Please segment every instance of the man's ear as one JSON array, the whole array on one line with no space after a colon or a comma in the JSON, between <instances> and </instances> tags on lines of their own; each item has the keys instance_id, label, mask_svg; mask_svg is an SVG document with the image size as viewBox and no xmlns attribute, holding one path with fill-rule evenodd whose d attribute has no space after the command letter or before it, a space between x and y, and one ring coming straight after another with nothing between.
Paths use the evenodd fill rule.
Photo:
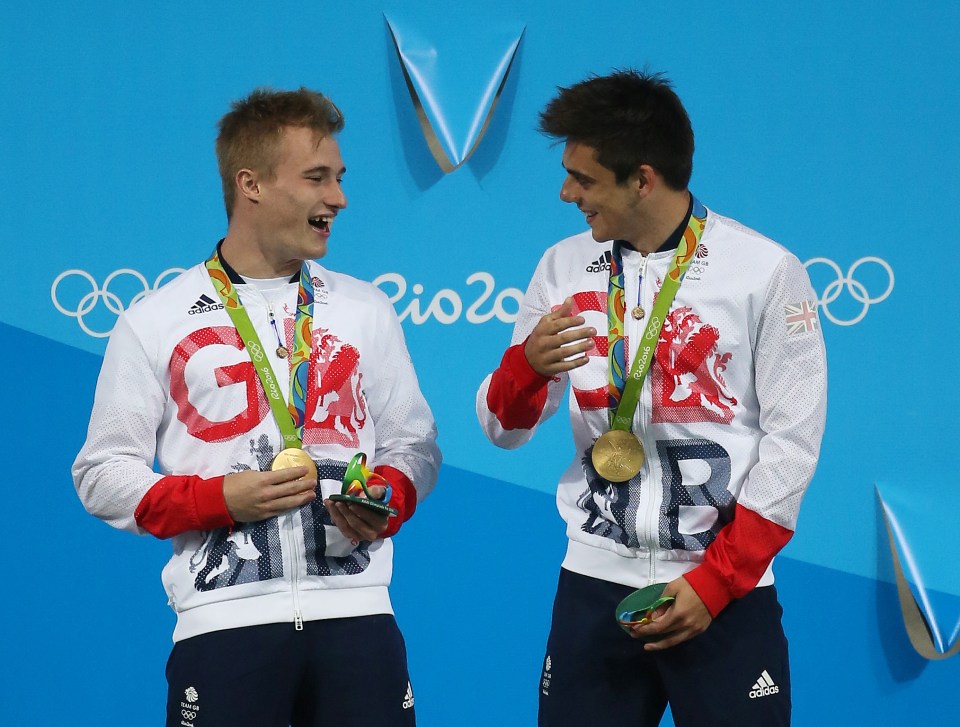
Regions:
<instances>
[{"instance_id":1,"label":"man's ear","mask_svg":"<svg viewBox=\"0 0 960 727\"><path fill-rule=\"evenodd\" d=\"M235 181L239 194L254 203L258 202L260 198L261 190L257 173L247 168L243 168L238 171L235 177Z\"/></svg>"},{"instance_id":2,"label":"man's ear","mask_svg":"<svg viewBox=\"0 0 960 727\"><path fill-rule=\"evenodd\" d=\"M638 194L642 197L646 197L658 186L660 179L659 175L653 167L647 164L641 164L637 169L636 173L631 179L631 184L634 184Z\"/></svg>"}]
</instances>

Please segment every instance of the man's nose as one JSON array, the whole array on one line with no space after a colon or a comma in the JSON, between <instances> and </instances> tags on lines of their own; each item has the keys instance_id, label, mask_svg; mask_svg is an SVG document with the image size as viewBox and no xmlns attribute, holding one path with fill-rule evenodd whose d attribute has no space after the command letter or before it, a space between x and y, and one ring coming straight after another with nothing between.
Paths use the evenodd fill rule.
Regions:
<instances>
[{"instance_id":1,"label":"man's nose","mask_svg":"<svg viewBox=\"0 0 960 727\"><path fill-rule=\"evenodd\" d=\"M576 202L576 196L574 188L574 184L568 176L562 184L560 192L560 199L565 202Z\"/></svg>"}]
</instances>

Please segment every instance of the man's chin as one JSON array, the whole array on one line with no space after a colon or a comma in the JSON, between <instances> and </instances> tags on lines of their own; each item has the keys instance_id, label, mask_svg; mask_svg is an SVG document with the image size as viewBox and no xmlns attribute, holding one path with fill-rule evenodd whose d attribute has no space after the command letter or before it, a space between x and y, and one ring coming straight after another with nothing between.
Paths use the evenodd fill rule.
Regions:
<instances>
[{"instance_id":1,"label":"man's chin","mask_svg":"<svg viewBox=\"0 0 960 727\"><path fill-rule=\"evenodd\" d=\"M323 258L328 253L328 246L325 241L321 244L314 244L310 246L310 258L315 260Z\"/></svg>"}]
</instances>

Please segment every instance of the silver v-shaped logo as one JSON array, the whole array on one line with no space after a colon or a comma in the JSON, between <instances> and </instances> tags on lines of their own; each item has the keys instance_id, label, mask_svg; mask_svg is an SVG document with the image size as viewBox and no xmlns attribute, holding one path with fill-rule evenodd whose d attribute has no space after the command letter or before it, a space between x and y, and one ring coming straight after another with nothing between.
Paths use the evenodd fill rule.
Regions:
<instances>
[{"instance_id":1,"label":"silver v-shaped logo","mask_svg":"<svg viewBox=\"0 0 960 727\"><path fill-rule=\"evenodd\" d=\"M454 171L467 161L479 145L492 118L517 52L525 27L521 25L488 23L483 27L463 27L457 35L441 33L438 39L430 40L420 33L415 24L385 16L401 66L406 84L429 149L435 160L446 174Z\"/></svg>"}]
</instances>

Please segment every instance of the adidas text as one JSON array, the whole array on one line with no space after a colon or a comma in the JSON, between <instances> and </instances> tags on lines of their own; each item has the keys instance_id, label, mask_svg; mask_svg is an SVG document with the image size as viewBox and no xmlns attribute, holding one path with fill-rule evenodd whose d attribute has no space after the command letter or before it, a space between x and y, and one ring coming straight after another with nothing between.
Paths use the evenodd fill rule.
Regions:
<instances>
[{"instance_id":1,"label":"adidas text","mask_svg":"<svg viewBox=\"0 0 960 727\"><path fill-rule=\"evenodd\" d=\"M612 256L610 251L607 251L597 259L588 265L585 269L586 272L591 273L601 272L610 270Z\"/></svg>"},{"instance_id":2,"label":"adidas text","mask_svg":"<svg viewBox=\"0 0 960 727\"><path fill-rule=\"evenodd\" d=\"M196 314L210 312L210 311L223 309L223 304L214 304L212 305L199 307L197 308L192 308L188 311L189 315L194 315Z\"/></svg>"},{"instance_id":3,"label":"adidas text","mask_svg":"<svg viewBox=\"0 0 960 727\"><path fill-rule=\"evenodd\" d=\"M204 313L215 310L220 310L224 308L224 306L221 302L217 302L208 296L204 294L192 305L188 311L189 315Z\"/></svg>"},{"instance_id":4,"label":"adidas text","mask_svg":"<svg viewBox=\"0 0 960 727\"><path fill-rule=\"evenodd\" d=\"M753 686L749 694L750 699L754 699L779 693L779 688L766 670L764 670L757 681Z\"/></svg>"}]
</instances>

